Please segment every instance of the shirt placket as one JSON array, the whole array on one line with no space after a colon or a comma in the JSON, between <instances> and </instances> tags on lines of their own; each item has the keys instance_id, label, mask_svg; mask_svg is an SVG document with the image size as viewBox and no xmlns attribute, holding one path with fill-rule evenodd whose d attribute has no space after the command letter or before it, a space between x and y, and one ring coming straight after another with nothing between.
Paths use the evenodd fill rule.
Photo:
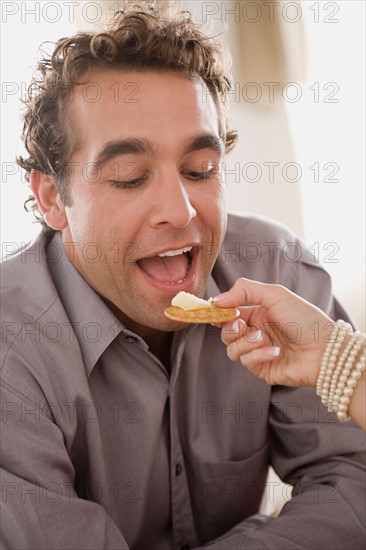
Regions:
<instances>
[{"instance_id":1,"label":"shirt placket","mask_svg":"<svg viewBox=\"0 0 366 550\"><path fill-rule=\"evenodd\" d=\"M180 441L177 420L177 414L174 396L175 381L176 381L184 349L184 342L181 342L175 358L175 362L170 383L169 394L170 426L170 469L171 491L171 501L173 540L175 550L188 550L197 546L193 517L187 478L182 449Z\"/></svg>"}]
</instances>

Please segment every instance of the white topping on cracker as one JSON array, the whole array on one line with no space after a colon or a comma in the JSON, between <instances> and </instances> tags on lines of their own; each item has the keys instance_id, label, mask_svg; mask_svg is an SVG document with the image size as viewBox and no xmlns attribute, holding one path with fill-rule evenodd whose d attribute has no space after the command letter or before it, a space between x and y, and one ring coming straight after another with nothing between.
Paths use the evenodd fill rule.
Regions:
<instances>
[{"instance_id":1,"label":"white topping on cracker","mask_svg":"<svg viewBox=\"0 0 366 550\"><path fill-rule=\"evenodd\" d=\"M206 308L211 306L211 302L202 299L197 297L193 294L181 291L172 299L171 304L173 306L179 307L184 310L192 310Z\"/></svg>"}]
</instances>

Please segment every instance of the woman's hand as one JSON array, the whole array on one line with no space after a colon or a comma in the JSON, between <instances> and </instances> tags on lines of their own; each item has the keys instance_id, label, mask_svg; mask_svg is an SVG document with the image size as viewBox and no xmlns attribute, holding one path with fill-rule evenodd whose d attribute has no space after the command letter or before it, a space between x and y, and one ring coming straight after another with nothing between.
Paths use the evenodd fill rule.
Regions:
<instances>
[{"instance_id":1,"label":"woman's hand","mask_svg":"<svg viewBox=\"0 0 366 550\"><path fill-rule=\"evenodd\" d=\"M320 310L281 286L264 284L242 278L237 280L232 289L216 298L216 305L226 307L239 307L241 315L239 320L223 325L221 337L226 346L229 358L235 361L239 361L258 377L270 384L293 386L308 386L315 387L326 344L337 336L336 324ZM366 430L366 411L365 407L366 383L364 365L362 374L354 390L349 406L348 413L362 428ZM355 363L365 354L365 342L354 359ZM344 337L343 350L347 345L352 335L348 334ZM242 306L246 303L255 304L248 306Z\"/></svg>"},{"instance_id":2,"label":"woman's hand","mask_svg":"<svg viewBox=\"0 0 366 550\"><path fill-rule=\"evenodd\" d=\"M234 361L240 361L254 374L268 383L292 386L315 386L323 353L327 343L335 334L333 321L320 310L280 285L270 285L239 278L229 291L215 298L215 305L225 307L238 307L241 313L240 318L236 321L225 324L222 329L221 339L227 346L227 355ZM254 305L244 306L249 303Z\"/></svg>"}]
</instances>

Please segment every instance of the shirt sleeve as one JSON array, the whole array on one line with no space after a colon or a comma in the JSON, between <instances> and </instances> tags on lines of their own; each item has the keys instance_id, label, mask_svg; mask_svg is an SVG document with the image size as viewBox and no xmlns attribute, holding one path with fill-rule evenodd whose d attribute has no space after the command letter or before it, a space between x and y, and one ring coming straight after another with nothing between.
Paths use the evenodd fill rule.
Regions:
<instances>
[{"instance_id":1,"label":"shirt sleeve","mask_svg":"<svg viewBox=\"0 0 366 550\"><path fill-rule=\"evenodd\" d=\"M2 418L1 433L1 548L5 550L18 548L25 549L73 549L111 549L128 550L128 546L123 536L113 521L99 504L78 497L74 488L75 476L73 465L64 444L63 436L59 428L46 414L41 396L37 402L3 381L1 385Z\"/></svg>"},{"instance_id":2,"label":"shirt sleeve","mask_svg":"<svg viewBox=\"0 0 366 550\"><path fill-rule=\"evenodd\" d=\"M273 386L270 411L271 442L270 447L271 465L284 482L293 486L292 497L285 505L278 517L258 525L255 530L249 530L243 525L242 532L238 534L238 527L223 540L210 542L209 548L230 550L239 549L253 550L262 549L275 550L322 549L357 550L365 547L365 479L365 433L352 422L343 424L322 405L314 390L309 388L292 388ZM325 311L334 319L351 320L332 294L330 276L305 253L305 262L282 265L282 280L278 281Z\"/></svg>"}]
</instances>

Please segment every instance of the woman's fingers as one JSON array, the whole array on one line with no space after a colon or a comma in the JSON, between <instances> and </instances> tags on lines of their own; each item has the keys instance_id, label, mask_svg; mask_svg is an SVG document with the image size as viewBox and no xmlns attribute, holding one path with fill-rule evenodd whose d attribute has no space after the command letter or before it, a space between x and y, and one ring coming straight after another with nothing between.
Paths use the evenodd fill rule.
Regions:
<instances>
[{"instance_id":1,"label":"woman's fingers","mask_svg":"<svg viewBox=\"0 0 366 550\"><path fill-rule=\"evenodd\" d=\"M262 340L262 331L255 326L248 326L244 320L240 318L234 321L226 323L222 328L221 333L221 339L224 344L227 345L238 340L242 339L246 340L250 343L258 342Z\"/></svg>"},{"instance_id":2,"label":"woman's fingers","mask_svg":"<svg viewBox=\"0 0 366 550\"><path fill-rule=\"evenodd\" d=\"M258 348L263 347L263 335L260 330L250 331L246 330L242 335L242 336L227 343L227 354L230 359L234 361L239 361L241 355L246 354L253 350Z\"/></svg>"},{"instance_id":3,"label":"woman's fingers","mask_svg":"<svg viewBox=\"0 0 366 550\"><path fill-rule=\"evenodd\" d=\"M251 350L247 353L240 356L240 361L244 367L245 367L255 376L269 384L278 384L282 381L277 380L278 370L273 368L273 360L277 358L280 353L280 349L277 347L268 347Z\"/></svg>"},{"instance_id":4,"label":"woman's fingers","mask_svg":"<svg viewBox=\"0 0 366 550\"><path fill-rule=\"evenodd\" d=\"M266 308L269 308L280 301L291 297L292 293L279 285L267 284L249 280L245 278L238 278L230 290L221 294L213 299L216 305L224 307L236 307L248 303L261 305Z\"/></svg>"},{"instance_id":5,"label":"woman's fingers","mask_svg":"<svg viewBox=\"0 0 366 550\"><path fill-rule=\"evenodd\" d=\"M251 350L244 354L240 355L239 359L242 364L249 369L253 371L256 367L260 367L265 363L271 361L279 356L281 351L278 346L271 346L269 347L264 347L256 349Z\"/></svg>"},{"instance_id":6,"label":"woman's fingers","mask_svg":"<svg viewBox=\"0 0 366 550\"><path fill-rule=\"evenodd\" d=\"M237 319L237 320L225 323L222 327L221 332L221 339L224 344L227 345L236 340L240 338L244 331L247 324L241 319Z\"/></svg>"}]
</instances>

